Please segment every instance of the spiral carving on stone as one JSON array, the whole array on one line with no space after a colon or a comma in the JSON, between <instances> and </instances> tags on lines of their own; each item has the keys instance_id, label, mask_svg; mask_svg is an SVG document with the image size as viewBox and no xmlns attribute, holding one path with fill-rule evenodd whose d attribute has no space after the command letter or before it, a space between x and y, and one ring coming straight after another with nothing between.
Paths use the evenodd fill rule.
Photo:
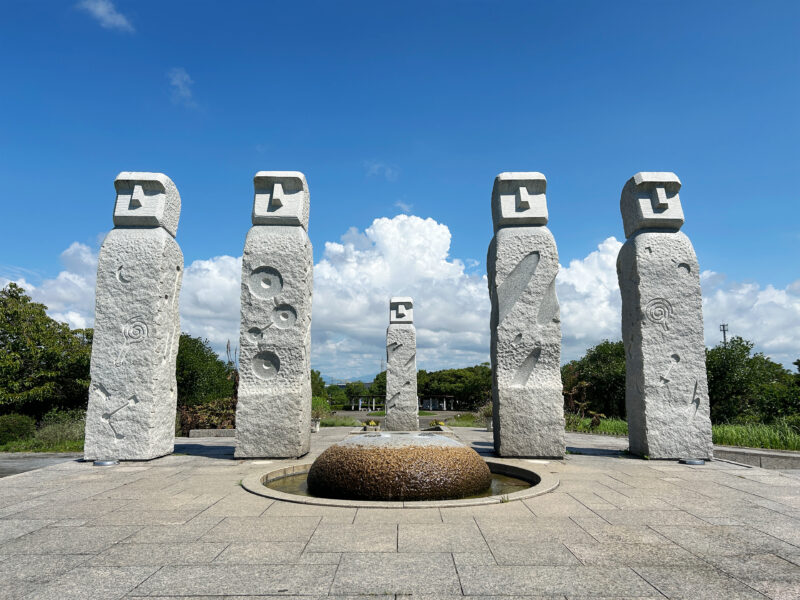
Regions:
<instances>
[{"instance_id":1,"label":"spiral carving on stone","mask_svg":"<svg viewBox=\"0 0 800 600\"><path fill-rule=\"evenodd\" d=\"M123 333L126 343L131 344L140 342L147 338L148 334L148 327L142 316L137 316L129 320L123 327Z\"/></svg>"},{"instance_id":2,"label":"spiral carving on stone","mask_svg":"<svg viewBox=\"0 0 800 600\"><path fill-rule=\"evenodd\" d=\"M669 330L669 322L673 314L673 308L669 301L664 298L653 298L645 307L645 317L651 322L662 327L665 331Z\"/></svg>"}]
</instances>

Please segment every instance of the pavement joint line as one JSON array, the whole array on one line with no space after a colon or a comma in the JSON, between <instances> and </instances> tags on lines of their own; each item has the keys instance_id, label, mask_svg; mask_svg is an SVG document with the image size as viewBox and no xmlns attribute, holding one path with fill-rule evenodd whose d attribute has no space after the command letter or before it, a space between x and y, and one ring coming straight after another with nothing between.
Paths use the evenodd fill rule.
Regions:
<instances>
[{"instance_id":1,"label":"pavement joint line","mask_svg":"<svg viewBox=\"0 0 800 600\"><path fill-rule=\"evenodd\" d=\"M491 545L489 543L476 518L473 515L472 519L481 535L484 541L487 546L492 557L495 562L495 565L499 566L499 562L498 562ZM462 592L463 594L463 587ZM460 582L460 576L459 579Z\"/></svg>"}]
</instances>

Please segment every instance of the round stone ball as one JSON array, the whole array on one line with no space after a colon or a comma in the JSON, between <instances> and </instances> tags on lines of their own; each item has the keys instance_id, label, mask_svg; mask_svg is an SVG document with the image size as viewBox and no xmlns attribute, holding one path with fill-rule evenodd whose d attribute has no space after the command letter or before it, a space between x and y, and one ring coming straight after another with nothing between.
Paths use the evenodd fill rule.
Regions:
<instances>
[{"instance_id":1,"label":"round stone ball","mask_svg":"<svg viewBox=\"0 0 800 600\"><path fill-rule=\"evenodd\" d=\"M491 473L486 463L474 450L455 440L437 434L375 433L356 436L328 447L312 464L307 478L309 493L319 497L365 500L429 500L452 499L476 495L486 491L491 483Z\"/></svg>"}]
</instances>

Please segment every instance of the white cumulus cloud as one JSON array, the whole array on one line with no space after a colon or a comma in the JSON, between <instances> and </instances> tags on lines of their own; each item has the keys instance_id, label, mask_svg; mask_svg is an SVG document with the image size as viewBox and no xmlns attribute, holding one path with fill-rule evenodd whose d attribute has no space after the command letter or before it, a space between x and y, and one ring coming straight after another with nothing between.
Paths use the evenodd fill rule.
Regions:
<instances>
[{"instance_id":1,"label":"white cumulus cloud","mask_svg":"<svg viewBox=\"0 0 800 600\"><path fill-rule=\"evenodd\" d=\"M76 6L93 17L103 28L112 29L133 33L135 30L129 19L118 11L111 0L81 0Z\"/></svg>"},{"instance_id":2,"label":"white cumulus cloud","mask_svg":"<svg viewBox=\"0 0 800 600\"><path fill-rule=\"evenodd\" d=\"M469 271L476 261L450 257L451 233L445 224L411 215L399 215L393 218L379 218L363 231L352 226L337 242L326 242L321 260L315 265L312 332L312 365L327 375L344 378L377 374L385 354L385 332L388 322L388 305L391 295L414 297L419 367L429 370L472 365L488 360L489 338L489 300L485 275ZM728 323L731 335L739 335L754 342L758 350L789 367L800 354L800 279L781 289L774 286L730 281L723 275L708 270L701 274L707 346L720 342L719 323ZM563 332L562 361L580 357L584 351L604 339L620 339L620 302L615 265L621 242L610 236L586 256L561 267L557 281ZM228 339L234 347L238 343L241 257L219 256L190 263L185 269L180 302L182 331L208 339L221 355ZM93 325L97 254L89 246L75 242L60 255L64 269L56 276L33 285L20 275L12 279L27 289L35 300L49 306L49 315L75 328ZM0 287L11 279L0 277Z\"/></svg>"}]
</instances>

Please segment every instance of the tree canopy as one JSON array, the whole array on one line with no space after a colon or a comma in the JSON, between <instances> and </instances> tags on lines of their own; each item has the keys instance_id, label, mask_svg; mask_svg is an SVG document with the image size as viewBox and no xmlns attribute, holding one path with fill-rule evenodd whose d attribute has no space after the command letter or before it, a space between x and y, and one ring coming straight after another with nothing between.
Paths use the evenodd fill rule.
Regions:
<instances>
[{"instance_id":1,"label":"tree canopy","mask_svg":"<svg viewBox=\"0 0 800 600\"><path fill-rule=\"evenodd\" d=\"M186 406L201 404L222 398L229 398L233 396L234 379L232 375L233 365L221 360L210 346L208 340L195 337L183 332L180 337L177 357L176 372L179 405Z\"/></svg>"},{"instance_id":2,"label":"tree canopy","mask_svg":"<svg viewBox=\"0 0 800 600\"><path fill-rule=\"evenodd\" d=\"M583 405L585 410L603 414L607 417L625 418L625 355L622 341L613 341L605 340L588 350L582 358L568 362L561 369L566 408L574 413Z\"/></svg>"},{"instance_id":3,"label":"tree canopy","mask_svg":"<svg viewBox=\"0 0 800 600\"><path fill-rule=\"evenodd\" d=\"M725 344L720 344L706 351L706 358L711 414L713 422L761 421L768 422L780 417L800 414L800 379L782 366L774 362L759 352L752 353L753 343L740 337L734 337ZM800 371L800 359L794 362Z\"/></svg>"},{"instance_id":4,"label":"tree canopy","mask_svg":"<svg viewBox=\"0 0 800 600\"><path fill-rule=\"evenodd\" d=\"M71 330L67 324L56 321L48 316L44 305L32 301L23 288L10 282L0 293L0 413L20 412L39 418L53 408L85 408L88 401L88 394L92 333L92 329L81 329Z\"/></svg>"}]
</instances>

